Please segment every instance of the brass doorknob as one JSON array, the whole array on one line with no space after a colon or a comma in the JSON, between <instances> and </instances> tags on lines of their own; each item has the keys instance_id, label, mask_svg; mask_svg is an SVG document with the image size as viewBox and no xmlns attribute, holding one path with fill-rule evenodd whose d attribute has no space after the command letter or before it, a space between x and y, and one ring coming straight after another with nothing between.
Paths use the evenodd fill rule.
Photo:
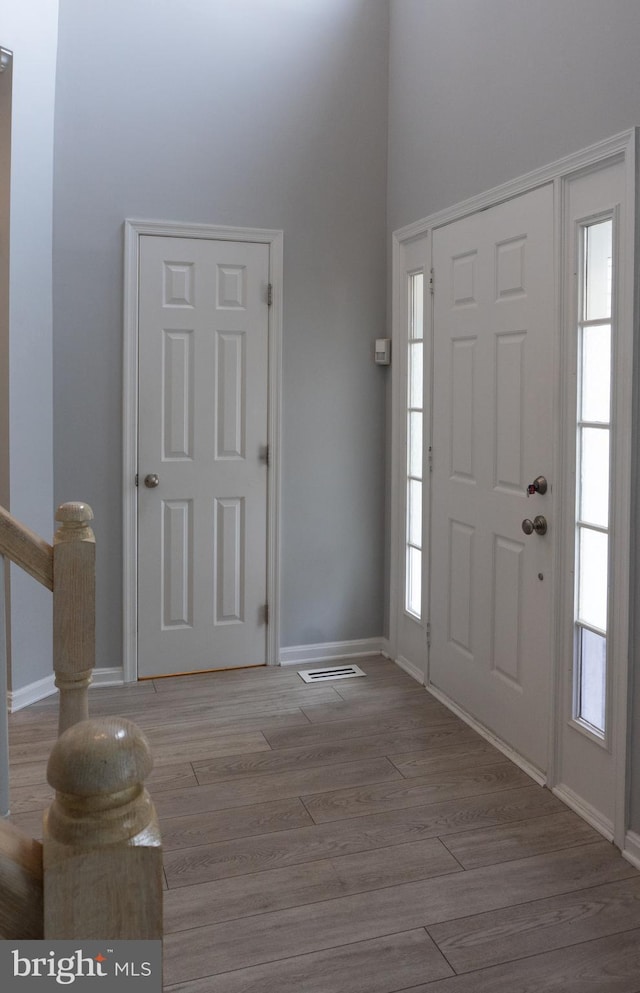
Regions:
<instances>
[{"instance_id":1,"label":"brass doorknob","mask_svg":"<svg viewBox=\"0 0 640 993\"><path fill-rule=\"evenodd\" d=\"M545 517L541 515L537 515L533 520L525 519L522 522L522 530L527 535L531 535L534 531L541 536L547 533L547 522Z\"/></svg>"},{"instance_id":2,"label":"brass doorknob","mask_svg":"<svg viewBox=\"0 0 640 993\"><path fill-rule=\"evenodd\" d=\"M159 476L156 474L147 474L144 479L144 485L148 488L156 488L159 484Z\"/></svg>"}]
</instances>

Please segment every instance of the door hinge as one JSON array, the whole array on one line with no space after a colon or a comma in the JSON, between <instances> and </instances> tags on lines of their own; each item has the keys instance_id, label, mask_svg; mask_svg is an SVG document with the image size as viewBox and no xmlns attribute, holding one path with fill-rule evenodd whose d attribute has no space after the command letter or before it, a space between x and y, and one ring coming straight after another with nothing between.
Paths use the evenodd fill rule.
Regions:
<instances>
[{"instance_id":1,"label":"door hinge","mask_svg":"<svg viewBox=\"0 0 640 993\"><path fill-rule=\"evenodd\" d=\"M431 623L427 621L426 628L426 634L427 648L430 648L431 644Z\"/></svg>"},{"instance_id":2,"label":"door hinge","mask_svg":"<svg viewBox=\"0 0 640 993\"><path fill-rule=\"evenodd\" d=\"M269 604L265 603L263 608L264 620L265 625L269 625Z\"/></svg>"},{"instance_id":3,"label":"door hinge","mask_svg":"<svg viewBox=\"0 0 640 993\"><path fill-rule=\"evenodd\" d=\"M429 446L428 451L428 465L430 474L433 470L433 457L432 446Z\"/></svg>"},{"instance_id":4,"label":"door hinge","mask_svg":"<svg viewBox=\"0 0 640 993\"><path fill-rule=\"evenodd\" d=\"M269 282L267 292L267 304L270 308L273 303L273 285Z\"/></svg>"},{"instance_id":5,"label":"door hinge","mask_svg":"<svg viewBox=\"0 0 640 993\"><path fill-rule=\"evenodd\" d=\"M135 475L135 486L138 487L139 485L139 476L137 472Z\"/></svg>"},{"instance_id":6,"label":"door hinge","mask_svg":"<svg viewBox=\"0 0 640 993\"><path fill-rule=\"evenodd\" d=\"M270 447L267 443L267 445L261 446L260 453L260 460L268 467L270 464Z\"/></svg>"},{"instance_id":7,"label":"door hinge","mask_svg":"<svg viewBox=\"0 0 640 993\"><path fill-rule=\"evenodd\" d=\"M429 283L429 289L431 294L434 295L435 272L433 268L430 270Z\"/></svg>"}]
</instances>

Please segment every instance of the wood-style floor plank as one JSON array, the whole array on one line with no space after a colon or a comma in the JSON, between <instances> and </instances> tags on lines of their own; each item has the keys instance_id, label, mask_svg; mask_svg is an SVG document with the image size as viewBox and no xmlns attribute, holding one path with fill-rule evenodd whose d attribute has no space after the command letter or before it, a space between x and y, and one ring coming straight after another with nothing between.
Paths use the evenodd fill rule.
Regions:
<instances>
[{"instance_id":1,"label":"wood-style floor plank","mask_svg":"<svg viewBox=\"0 0 640 993\"><path fill-rule=\"evenodd\" d=\"M405 993L640 993L640 930L631 930L620 934L538 955L464 975L415 986Z\"/></svg>"},{"instance_id":2,"label":"wood-style floor plank","mask_svg":"<svg viewBox=\"0 0 640 993\"><path fill-rule=\"evenodd\" d=\"M461 732L456 740L448 739L439 747L421 731L342 739L332 742L303 747L263 751L193 762L195 772L201 785L231 778L281 772L359 759L388 756L404 777L422 774L420 760L426 761L424 772L430 771L429 762L449 762L448 768L464 765L464 756L472 764L481 763L482 757L486 758L488 764L496 762L496 750L471 731ZM411 755L405 754L410 749Z\"/></svg>"},{"instance_id":3,"label":"wood-style floor plank","mask_svg":"<svg viewBox=\"0 0 640 993\"><path fill-rule=\"evenodd\" d=\"M335 766L325 766L253 778L229 780L211 785L163 793L155 799L159 816L164 817L240 806L268 800L299 796L307 784L320 791L332 791L341 784L352 786L393 781L404 781L396 768L385 757L345 763Z\"/></svg>"},{"instance_id":4,"label":"wood-style floor plank","mask_svg":"<svg viewBox=\"0 0 640 993\"><path fill-rule=\"evenodd\" d=\"M11 785L10 794L11 811L13 815L19 814L31 811L38 811L42 813L50 804L54 796L54 791L50 788L46 782L23 786L17 786Z\"/></svg>"},{"instance_id":5,"label":"wood-style floor plank","mask_svg":"<svg viewBox=\"0 0 640 993\"><path fill-rule=\"evenodd\" d=\"M499 760L494 747L478 736L475 741L463 742L457 747L452 746L438 750L423 747L408 754L397 754L389 755L390 760L406 779L412 779L446 775L452 772L479 768L496 764Z\"/></svg>"},{"instance_id":6,"label":"wood-style floor plank","mask_svg":"<svg viewBox=\"0 0 640 993\"><path fill-rule=\"evenodd\" d=\"M276 693L265 696L259 695L244 701L240 699L228 702L218 700L214 702L208 701L200 695L181 703L179 707L181 721L209 719L239 717L265 713L279 713L299 707L306 707L310 696L303 691L297 692L292 691L281 695ZM161 704L150 707L141 708L131 701L117 711L120 715L135 720L143 729L149 726L171 723L175 719L177 707L172 705L171 701L161 697ZM316 687L314 693L323 703L317 706L327 706L348 707L340 697L327 687ZM92 716L101 716L113 714L113 705L109 703L102 704L98 702L93 707ZM316 710L316 704L311 709Z\"/></svg>"},{"instance_id":7,"label":"wood-style floor plank","mask_svg":"<svg viewBox=\"0 0 640 993\"><path fill-rule=\"evenodd\" d=\"M183 815L162 818L162 838L164 851L191 849L192 847L218 843L227 839L245 839L251 836L262 836L275 832L281 832L312 825L311 817L298 797L207 812L192 815Z\"/></svg>"},{"instance_id":8,"label":"wood-style floor plank","mask_svg":"<svg viewBox=\"0 0 640 993\"><path fill-rule=\"evenodd\" d=\"M631 866L620 859L610 844L603 841L576 849L391 887L275 912L167 935L165 939L165 977L169 985L183 979L192 979L341 945L425 926L455 918L520 904L525 893L528 900L541 899L580 888L587 882L593 885L625 878L635 874Z\"/></svg>"},{"instance_id":9,"label":"wood-style floor plank","mask_svg":"<svg viewBox=\"0 0 640 993\"><path fill-rule=\"evenodd\" d=\"M427 776L365 787L344 788L333 792L317 793L302 797L304 803L316 823L377 813L387 810L427 804L443 800L484 794L526 786L530 779L519 769L508 761L498 761L497 763L477 770L469 769L454 770L444 774L435 773Z\"/></svg>"},{"instance_id":10,"label":"wood-style floor plank","mask_svg":"<svg viewBox=\"0 0 640 993\"><path fill-rule=\"evenodd\" d=\"M119 714L137 722L149 738L156 764L147 784L159 813L164 846L165 928L165 990L190 993L640 993L640 874L549 791L541 788L391 662L378 656L356 660L367 677L311 685L303 683L296 668L258 668L151 680L129 687L94 688L89 699L92 715ZM45 778L47 758L57 732L57 700L49 699L10 717L12 820L29 835L40 838L43 808L51 797Z\"/></svg>"},{"instance_id":11,"label":"wood-style floor plank","mask_svg":"<svg viewBox=\"0 0 640 993\"><path fill-rule=\"evenodd\" d=\"M414 985L427 979L434 980L453 973L428 937L423 928L301 956L290 957L280 961L167 987L172 993L388 993Z\"/></svg>"},{"instance_id":12,"label":"wood-style floor plank","mask_svg":"<svg viewBox=\"0 0 640 993\"><path fill-rule=\"evenodd\" d=\"M195 761L202 762L229 755L252 754L272 751L261 732L249 732L242 734L210 735L199 738L190 733L188 738L180 741L166 740L154 728L147 735L152 751L155 765L173 764L182 759L188 760L192 765Z\"/></svg>"},{"instance_id":13,"label":"wood-style floor plank","mask_svg":"<svg viewBox=\"0 0 640 993\"><path fill-rule=\"evenodd\" d=\"M445 843L463 867L469 869L560 849L598 840L599 836L588 824L571 811L564 809L544 817L540 817L497 827L476 830L448 836Z\"/></svg>"},{"instance_id":14,"label":"wood-style floor plank","mask_svg":"<svg viewBox=\"0 0 640 993\"><path fill-rule=\"evenodd\" d=\"M400 734L415 731L421 733L427 743L442 743L453 738L458 739L465 736L467 740L478 740L478 735L451 714L435 719L424 707L420 706L406 710L385 711L373 717L358 718L336 722L311 724L307 719L305 726L270 729L264 730L265 738L273 749L296 747L306 747L334 742L343 739L351 739L362 736L375 736L379 734Z\"/></svg>"},{"instance_id":15,"label":"wood-style floor plank","mask_svg":"<svg viewBox=\"0 0 640 993\"><path fill-rule=\"evenodd\" d=\"M424 692L416 693L395 694L393 699L383 703L382 694L373 694L367 698L348 700L329 701L325 703L316 702L312 703L303 701L299 703L304 712L312 723L325 723L352 720L363 717L375 718L380 715L399 711L404 716L409 716L413 713L428 717L431 725L436 726L439 718L447 724L451 719L451 712Z\"/></svg>"},{"instance_id":16,"label":"wood-style floor plank","mask_svg":"<svg viewBox=\"0 0 640 993\"><path fill-rule=\"evenodd\" d=\"M11 810L10 819L12 824L25 834L37 840L41 841L43 832L43 810L33 810L23 813L15 813Z\"/></svg>"},{"instance_id":17,"label":"wood-style floor plank","mask_svg":"<svg viewBox=\"0 0 640 993\"><path fill-rule=\"evenodd\" d=\"M533 786L528 787L454 801L446 801L421 807L395 810L381 814L282 831L267 836L193 846L199 829L195 819L188 826L189 833L179 851L167 851L164 860L169 886L180 886L279 867L297 865L342 854L352 854L440 836L446 843L450 835L474 826L481 827L493 826L564 809L561 803L550 793ZM170 845L174 839L172 832L180 832L183 818L176 818L163 829L163 837L168 833ZM207 830L210 814L201 815L203 836Z\"/></svg>"},{"instance_id":18,"label":"wood-style floor plank","mask_svg":"<svg viewBox=\"0 0 640 993\"><path fill-rule=\"evenodd\" d=\"M518 907L499 910L430 927L430 933L457 973L468 972L550 950L571 945L640 927L640 876L630 879L524 904Z\"/></svg>"},{"instance_id":19,"label":"wood-style floor plank","mask_svg":"<svg viewBox=\"0 0 640 993\"><path fill-rule=\"evenodd\" d=\"M312 726L310 722L299 708L295 708L276 712L261 712L247 716L213 716L205 714L202 718L191 719L177 707L172 722L152 720L155 715L153 709L149 708L148 712L149 720L145 733L151 742L159 738L163 742L180 742L205 737L209 738L212 743L217 743L220 737L242 735L247 733L258 732L266 738L266 733L278 729L295 729Z\"/></svg>"},{"instance_id":20,"label":"wood-style floor plank","mask_svg":"<svg viewBox=\"0 0 640 993\"><path fill-rule=\"evenodd\" d=\"M209 687L200 687L188 680L173 688L158 691L158 705L164 707L172 705L189 706L202 701L204 696L214 708L223 704L243 704L252 698L258 698L262 701L278 698L282 700L292 699L313 705L321 704L326 701L339 701L341 698L334 684L305 683L298 677L295 683L272 680L252 689L242 681L235 684L226 683L222 680L212 680ZM393 684L394 693L404 693L408 692L397 684ZM374 680L372 692L376 693Z\"/></svg>"},{"instance_id":21,"label":"wood-style floor plank","mask_svg":"<svg viewBox=\"0 0 640 993\"><path fill-rule=\"evenodd\" d=\"M224 755L239 755L248 752L271 751L271 747L260 730L251 730L236 732L221 728L212 730L210 724L202 722L191 726L187 735L183 727L162 727L153 726L147 729L146 734L152 749L154 765L175 764L181 760L202 760ZM12 770L16 778L16 785L26 785L30 782L43 782L46 772L46 763L42 762L43 744L52 749L56 737L53 733L47 742L30 740L22 744L16 744L12 741L10 750ZM289 717L284 721L276 719L276 726L310 725L299 711L296 721ZM18 783L18 775L23 781Z\"/></svg>"},{"instance_id":22,"label":"wood-style floor plank","mask_svg":"<svg viewBox=\"0 0 640 993\"><path fill-rule=\"evenodd\" d=\"M226 878L198 885L169 890L165 900L165 926L168 933L229 920L332 899L342 896L460 871L461 867L437 838L373 851L307 863L303 871L297 866Z\"/></svg>"}]
</instances>

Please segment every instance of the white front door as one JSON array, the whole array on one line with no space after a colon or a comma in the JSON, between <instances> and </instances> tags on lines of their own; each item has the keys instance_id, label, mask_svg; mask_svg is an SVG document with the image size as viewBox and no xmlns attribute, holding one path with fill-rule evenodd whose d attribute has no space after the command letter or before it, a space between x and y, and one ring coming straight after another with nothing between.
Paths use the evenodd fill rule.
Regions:
<instances>
[{"instance_id":1,"label":"white front door","mask_svg":"<svg viewBox=\"0 0 640 993\"><path fill-rule=\"evenodd\" d=\"M144 236L140 237L139 308L138 676L142 677L266 663L267 511L268 312L269 248L268 244L175 237Z\"/></svg>"},{"instance_id":2,"label":"white front door","mask_svg":"<svg viewBox=\"0 0 640 993\"><path fill-rule=\"evenodd\" d=\"M432 250L434 278L431 547L432 551L430 683L543 772L547 769L552 658L551 613L554 357L553 187L548 185L433 231ZM523 533L522 521L546 517L548 534ZM539 476L547 477L549 490L526 497L525 488Z\"/></svg>"}]
</instances>

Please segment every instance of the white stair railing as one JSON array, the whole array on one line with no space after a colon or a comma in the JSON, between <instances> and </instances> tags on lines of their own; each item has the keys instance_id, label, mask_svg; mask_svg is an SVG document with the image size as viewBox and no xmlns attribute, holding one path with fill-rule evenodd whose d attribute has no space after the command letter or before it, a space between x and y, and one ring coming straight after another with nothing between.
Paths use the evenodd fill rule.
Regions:
<instances>
[{"instance_id":1,"label":"white stair railing","mask_svg":"<svg viewBox=\"0 0 640 993\"><path fill-rule=\"evenodd\" d=\"M95 660L95 539L89 523L94 517L87 503L62 504L55 515L59 525L52 546L0 508L0 815L6 819L9 812L9 774L5 574L5 558L20 567L53 592L53 665L59 696L59 737L51 754L46 777L57 794L44 819L43 844L26 836L6 820L0 820L0 938L134 939L162 937L162 849L156 813L143 783L153 764L146 739L133 723L115 718L88 720L88 692Z\"/></svg>"}]
</instances>

